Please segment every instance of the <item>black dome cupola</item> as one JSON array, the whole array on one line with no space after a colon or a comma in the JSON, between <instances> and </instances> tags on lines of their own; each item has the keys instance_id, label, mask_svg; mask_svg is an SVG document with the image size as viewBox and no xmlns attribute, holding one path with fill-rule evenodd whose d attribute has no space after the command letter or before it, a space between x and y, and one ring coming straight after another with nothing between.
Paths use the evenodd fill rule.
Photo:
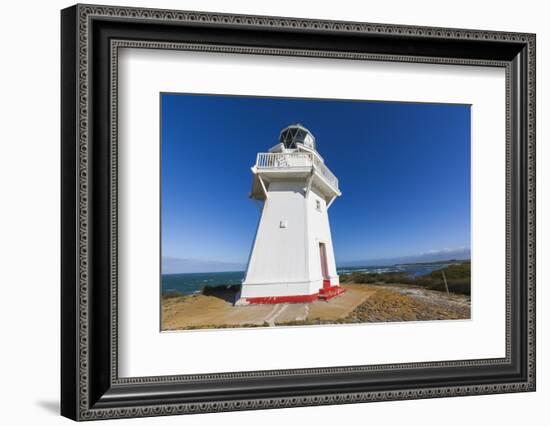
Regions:
<instances>
[{"instance_id":1,"label":"black dome cupola","mask_svg":"<svg viewBox=\"0 0 550 426\"><path fill-rule=\"evenodd\" d=\"M315 138L309 130L300 124L298 123L289 126L282 130L279 137L279 142L283 144L285 148L290 149L297 149L297 143L300 143L307 147L312 149L316 149L315 144Z\"/></svg>"}]
</instances>

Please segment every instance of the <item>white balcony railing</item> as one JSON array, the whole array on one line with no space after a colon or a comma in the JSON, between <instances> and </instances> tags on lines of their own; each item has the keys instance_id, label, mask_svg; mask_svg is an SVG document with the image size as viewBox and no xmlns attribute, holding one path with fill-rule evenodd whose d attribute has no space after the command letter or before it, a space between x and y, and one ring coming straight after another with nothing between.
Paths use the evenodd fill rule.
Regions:
<instances>
[{"instance_id":1,"label":"white balcony railing","mask_svg":"<svg viewBox=\"0 0 550 426\"><path fill-rule=\"evenodd\" d=\"M336 177L330 170L327 166L316 157L314 156L313 158L314 162L314 166L317 171L328 181L337 189L339 189L339 185L338 180Z\"/></svg>"},{"instance_id":2,"label":"white balcony railing","mask_svg":"<svg viewBox=\"0 0 550 426\"><path fill-rule=\"evenodd\" d=\"M309 167L313 167L333 186L338 190L338 180L325 164L315 156L313 154L300 152L300 153L257 153L256 167L259 169L287 169Z\"/></svg>"}]
</instances>

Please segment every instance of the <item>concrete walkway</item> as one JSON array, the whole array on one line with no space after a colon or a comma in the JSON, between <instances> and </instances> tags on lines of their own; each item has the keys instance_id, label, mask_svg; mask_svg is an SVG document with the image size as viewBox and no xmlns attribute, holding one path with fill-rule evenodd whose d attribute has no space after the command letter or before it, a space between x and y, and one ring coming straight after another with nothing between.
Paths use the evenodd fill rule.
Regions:
<instances>
[{"instance_id":1,"label":"concrete walkway","mask_svg":"<svg viewBox=\"0 0 550 426\"><path fill-rule=\"evenodd\" d=\"M273 326L295 321L336 320L347 315L373 293L373 290L363 285L350 284L342 286L346 289L345 293L329 301L316 301L311 303L235 306L231 303L215 296L196 295L185 297L175 297L164 299L162 309L162 330L177 330L193 328L216 328L245 326Z\"/></svg>"}]
</instances>

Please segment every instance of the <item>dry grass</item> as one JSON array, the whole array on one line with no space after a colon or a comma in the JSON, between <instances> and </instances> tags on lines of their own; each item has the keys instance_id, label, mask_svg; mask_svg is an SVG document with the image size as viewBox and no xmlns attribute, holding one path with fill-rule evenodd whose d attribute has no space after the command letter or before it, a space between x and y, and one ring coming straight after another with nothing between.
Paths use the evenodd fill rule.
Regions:
<instances>
[{"instance_id":1,"label":"dry grass","mask_svg":"<svg viewBox=\"0 0 550 426\"><path fill-rule=\"evenodd\" d=\"M350 283L342 285L346 290L344 294L328 302L318 301L312 303L268 305L235 306L222 298L211 295L201 295L170 297L162 299L162 330L182 330L224 328L244 328L274 326L365 323L466 319L470 319L470 301L469 296L446 293L408 285L372 284L358 284Z\"/></svg>"},{"instance_id":2,"label":"dry grass","mask_svg":"<svg viewBox=\"0 0 550 426\"><path fill-rule=\"evenodd\" d=\"M408 321L437 320L470 319L470 304L468 296L449 295L436 291L415 288L409 289L402 287L380 287L373 295L359 306L345 319L349 322L385 322Z\"/></svg>"}]
</instances>

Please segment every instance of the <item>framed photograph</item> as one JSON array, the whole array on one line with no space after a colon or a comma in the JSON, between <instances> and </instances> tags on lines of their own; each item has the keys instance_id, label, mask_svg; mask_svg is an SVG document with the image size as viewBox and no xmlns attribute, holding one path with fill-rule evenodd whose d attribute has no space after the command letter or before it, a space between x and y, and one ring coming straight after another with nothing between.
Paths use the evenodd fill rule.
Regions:
<instances>
[{"instance_id":1,"label":"framed photograph","mask_svg":"<svg viewBox=\"0 0 550 426\"><path fill-rule=\"evenodd\" d=\"M77 5L61 11L62 87L62 368L61 413L74 421L528 391L535 391L535 35L502 32L84 5Z\"/></svg>"}]
</instances>

